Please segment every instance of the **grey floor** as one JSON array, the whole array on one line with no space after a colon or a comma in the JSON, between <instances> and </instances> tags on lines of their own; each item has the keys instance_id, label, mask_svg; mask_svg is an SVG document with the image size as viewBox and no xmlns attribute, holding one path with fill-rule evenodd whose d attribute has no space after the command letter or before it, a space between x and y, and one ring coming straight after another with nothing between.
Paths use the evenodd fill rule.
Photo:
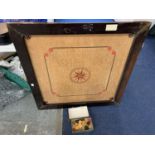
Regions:
<instances>
[{"instance_id":1,"label":"grey floor","mask_svg":"<svg viewBox=\"0 0 155 155\"><path fill-rule=\"evenodd\" d=\"M42 134L45 135L49 135L62 134L62 109L39 110L38 111L36 104L32 95L33 94L30 94L28 95L22 99L5 107L6 108L1 111L0 112L0 134L3 135L13 134L18 135L18 134L21 135L27 134L28 135L38 135Z\"/></svg>"}]
</instances>

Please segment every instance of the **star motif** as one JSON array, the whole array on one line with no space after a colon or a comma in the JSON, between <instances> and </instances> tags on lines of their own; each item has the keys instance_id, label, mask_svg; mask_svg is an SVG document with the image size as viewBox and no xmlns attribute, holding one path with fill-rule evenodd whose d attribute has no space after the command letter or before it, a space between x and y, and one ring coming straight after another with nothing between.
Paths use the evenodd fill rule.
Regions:
<instances>
[{"instance_id":1,"label":"star motif","mask_svg":"<svg viewBox=\"0 0 155 155\"><path fill-rule=\"evenodd\" d=\"M81 68L78 68L74 69L71 73L71 80L74 82L78 83L82 83L88 80L90 75L89 71L87 69Z\"/></svg>"},{"instance_id":2,"label":"star motif","mask_svg":"<svg viewBox=\"0 0 155 155\"><path fill-rule=\"evenodd\" d=\"M75 72L75 74L74 78L78 78L76 79L81 80L85 78L85 74L82 70L79 72Z\"/></svg>"}]
</instances>

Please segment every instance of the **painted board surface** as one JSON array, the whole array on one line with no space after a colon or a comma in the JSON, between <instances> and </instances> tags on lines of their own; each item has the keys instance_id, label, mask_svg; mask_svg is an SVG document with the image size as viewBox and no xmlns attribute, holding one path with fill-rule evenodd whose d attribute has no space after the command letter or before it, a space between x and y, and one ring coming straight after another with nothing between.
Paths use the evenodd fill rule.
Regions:
<instances>
[{"instance_id":1,"label":"painted board surface","mask_svg":"<svg viewBox=\"0 0 155 155\"><path fill-rule=\"evenodd\" d=\"M115 34L95 34L91 35L56 35L31 36L26 42L31 60L35 71L44 101L48 104L57 103L74 102L97 101L108 100L115 97L115 96L123 71L130 49L131 45L133 41L133 37L129 37L128 33L119 35Z\"/></svg>"}]
</instances>

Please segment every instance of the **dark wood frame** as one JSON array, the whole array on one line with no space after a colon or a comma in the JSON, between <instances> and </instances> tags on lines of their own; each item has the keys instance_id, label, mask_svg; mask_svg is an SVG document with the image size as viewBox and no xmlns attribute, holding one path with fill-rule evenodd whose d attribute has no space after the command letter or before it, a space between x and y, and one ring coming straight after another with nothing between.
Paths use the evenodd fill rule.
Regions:
<instances>
[{"instance_id":1,"label":"dark wood frame","mask_svg":"<svg viewBox=\"0 0 155 155\"><path fill-rule=\"evenodd\" d=\"M43 100L37 79L29 56L25 42L25 39L29 39L32 35L60 35L64 34L66 35L73 34L71 35L78 34L126 34L126 33L132 36L134 35L134 40L130 50L129 56L124 69L122 78L117 91L115 98L111 98L113 99L107 101L103 101L102 102L106 103L119 102L122 96L128 81L141 48L146 35L147 35L149 28L151 24L150 22L134 22L130 23L76 23L66 24L68 23L60 24L56 23L52 24L42 23L33 24L23 23L18 23L8 24L9 33L12 40L15 46L19 56L26 75L29 83L32 89L32 92L36 101L38 108L41 109L56 108L68 106L74 106L75 102L73 103L54 104L50 105L45 103ZM115 31L106 31L105 29L107 24L117 24L118 26L117 30ZM79 102L75 105L83 105L87 103L79 103ZM94 102L86 102L89 103L95 103L95 105L100 105L93 101ZM33 82L34 86L30 84L32 84ZM101 101L97 101L97 102L101 102Z\"/></svg>"}]
</instances>

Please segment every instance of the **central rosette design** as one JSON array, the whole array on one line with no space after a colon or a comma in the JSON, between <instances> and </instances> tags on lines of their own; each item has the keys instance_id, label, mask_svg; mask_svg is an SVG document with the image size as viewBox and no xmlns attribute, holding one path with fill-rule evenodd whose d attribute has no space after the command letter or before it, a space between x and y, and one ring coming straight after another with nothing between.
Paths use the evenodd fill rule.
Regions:
<instances>
[{"instance_id":1,"label":"central rosette design","mask_svg":"<svg viewBox=\"0 0 155 155\"><path fill-rule=\"evenodd\" d=\"M88 80L90 76L90 72L85 68L76 68L72 70L70 74L71 81L77 83L83 83L87 81Z\"/></svg>"}]
</instances>

